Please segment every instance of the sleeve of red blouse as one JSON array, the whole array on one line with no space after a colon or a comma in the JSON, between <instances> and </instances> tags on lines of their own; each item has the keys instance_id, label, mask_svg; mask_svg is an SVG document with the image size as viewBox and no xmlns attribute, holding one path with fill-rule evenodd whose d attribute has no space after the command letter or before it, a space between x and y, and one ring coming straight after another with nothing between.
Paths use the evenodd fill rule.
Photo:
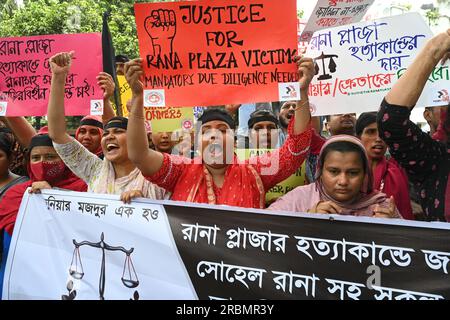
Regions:
<instances>
[{"instance_id":1,"label":"sleeve of red blouse","mask_svg":"<svg viewBox=\"0 0 450 320\"><path fill-rule=\"evenodd\" d=\"M419 182L424 180L431 172L436 171L439 165L439 160L446 151L443 144L433 140L429 135L422 131L419 127L409 120L410 116L410 110L404 107L392 105L383 100L380 110L377 116L377 120L380 137L388 144L390 153L393 157L406 171L410 179L414 182Z\"/></svg>"},{"instance_id":2,"label":"sleeve of red blouse","mask_svg":"<svg viewBox=\"0 0 450 320\"><path fill-rule=\"evenodd\" d=\"M325 143L327 141L314 130L316 129L312 129L312 135L311 140L310 153L313 155L319 155L322 147Z\"/></svg>"},{"instance_id":3,"label":"sleeve of red blouse","mask_svg":"<svg viewBox=\"0 0 450 320\"><path fill-rule=\"evenodd\" d=\"M186 162L183 157L171 155L163 152L163 163L160 169L154 174L150 176L145 176L146 179L172 193L178 181L185 168Z\"/></svg>"},{"instance_id":4,"label":"sleeve of red blouse","mask_svg":"<svg viewBox=\"0 0 450 320\"><path fill-rule=\"evenodd\" d=\"M286 179L293 174L301 166L307 155L310 147L312 132L310 125L308 127L303 133L296 135L293 134L293 124L295 120L293 118L290 122L288 129L288 137L282 147L269 153L256 157L250 158L247 162L253 166L259 174L263 183L265 190L267 191L278 183Z\"/></svg>"}]
</instances>

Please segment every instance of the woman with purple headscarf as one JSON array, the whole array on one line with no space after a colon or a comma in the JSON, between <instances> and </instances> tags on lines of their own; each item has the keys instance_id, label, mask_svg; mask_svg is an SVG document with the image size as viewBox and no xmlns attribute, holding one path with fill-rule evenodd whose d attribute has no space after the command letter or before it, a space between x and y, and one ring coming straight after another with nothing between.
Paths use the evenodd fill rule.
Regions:
<instances>
[{"instance_id":1,"label":"woman with purple headscarf","mask_svg":"<svg viewBox=\"0 0 450 320\"><path fill-rule=\"evenodd\" d=\"M316 182L310 185L298 187L279 199L269 207L270 210L285 211L364 216L387 218L401 218L393 198L387 199L386 195L373 189L373 179L372 172L369 167L369 161L364 147L357 138L346 135L339 135L328 140L323 146L319 155L316 177Z\"/></svg>"}]
</instances>

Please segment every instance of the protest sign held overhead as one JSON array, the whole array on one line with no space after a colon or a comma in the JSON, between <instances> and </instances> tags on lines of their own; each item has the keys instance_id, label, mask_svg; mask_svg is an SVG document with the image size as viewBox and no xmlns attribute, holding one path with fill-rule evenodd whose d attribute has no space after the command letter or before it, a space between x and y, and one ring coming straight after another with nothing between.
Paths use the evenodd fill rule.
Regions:
<instances>
[{"instance_id":1,"label":"protest sign held overhead","mask_svg":"<svg viewBox=\"0 0 450 320\"><path fill-rule=\"evenodd\" d=\"M103 92L97 84L97 76L102 70L102 57L101 34L94 33L90 34L74 34L37 36L10 38L0 38L0 116L46 116L51 82L50 58L57 53L75 51L70 74L68 75L65 90L66 115L72 116L77 115L103 115Z\"/></svg>"},{"instance_id":2,"label":"protest sign held overhead","mask_svg":"<svg viewBox=\"0 0 450 320\"><path fill-rule=\"evenodd\" d=\"M309 42L315 32L324 29L355 23L360 21L373 3L375 0L318 0L316 5L306 25L303 29L300 38L303 41Z\"/></svg>"},{"instance_id":3,"label":"protest sign held overhead","mask_svg":"<svg viewBox=\"0 0 450 320\"><path fill-rule=\"evenodd\" d=\"M292 60L297 54L297 20L295 0L284 1L281 7L278 2L266 0L233 1L214 1L201 0L197 1L162 3L134 4L141 57L144 61L144 106L151 107L209 106L213 105L243 103L253 101L299 100L300 94L296 64Z\"/></svg>"},{"instance_id":4,"label":"protest sign held overhead","mask_svg":"<svg viewBox=\"0 0 450 320\"><path fill-rule=\"evenodd\" d=\"M448 224L438 223L433 224L358 217L296 214L296 215L232 207L224 207L140 199L126 206L115 196L48 190L39 195L25 193L9 252L3 289L3 299L38 299L71 300L96 299L188 299L225 300L252 299L415 300L441 300L450 298L450 287L448 265L450 254L447 240L450 232Z\"/></svg>"},{"instance_id":5,"label":"protest sign held overhead","mask_svg":"<svg viewBox=\"0 0 450 320\"><path fill-rule=\"evenodd\" d=\"M311 102L317 106L314 115L322 115L348 113L359 113L367 111L377 111L384 97L394 84L405 72L423 46L432 36L431 30L421 16L416 13L409 13L403 15L329 29L316 32L310 42L307 55L315 60L316 75L310 85L309 95ZM424 106L428 105L426 101L430 86L442 85L444 90L449 83L448 65L444 66L438 65L431 76L418 104Z\"/></svg>"}]
</instances>

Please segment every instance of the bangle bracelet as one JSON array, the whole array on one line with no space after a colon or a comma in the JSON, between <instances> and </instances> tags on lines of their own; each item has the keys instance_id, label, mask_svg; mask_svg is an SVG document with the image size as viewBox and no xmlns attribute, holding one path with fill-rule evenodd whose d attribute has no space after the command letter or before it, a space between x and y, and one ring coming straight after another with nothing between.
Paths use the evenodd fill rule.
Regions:
<instances>
[{"instance_id":1,"label":"bangle bracelet","mask_svg":"<svg viewBox=\"0 0 450 320\"><path fill-rule=\"evenodd\" d=\"M129 117L131 116L136 119L140 119L145 120L145 117L143 116L141 116L131 112L129 112Z\"/></svg>"},{"instance_id":2,"label":"bangle bracelet","mask_svg":"<svg viewBox=\"0 0 450 320\"><path fill-rule=\"evenodd\" d=\"M308 146L308 147L304 149L299 152L293 152L291 149L289 143L288 146L288 151L289 151L291 155L295 156L299 156L304 154L308 152L310 150L310 146Z\"/></svg>"},{"instance_id":3,"label":"bangle bracelet","mask_svg":"<svg viewBox=\"0 0 450 320\"><path fill-rule=\"evenodd\" d=\"M309 108L309 100L307 100L302 103L297 105L294 109L294 111L298 111L299 110L303 107L307 105L308 105Z\"/></svg>"}]
</instances>

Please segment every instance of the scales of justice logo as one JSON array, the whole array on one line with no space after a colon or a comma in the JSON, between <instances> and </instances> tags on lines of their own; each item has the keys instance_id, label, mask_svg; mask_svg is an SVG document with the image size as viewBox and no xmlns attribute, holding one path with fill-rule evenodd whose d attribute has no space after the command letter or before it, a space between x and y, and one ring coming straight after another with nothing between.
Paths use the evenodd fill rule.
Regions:
<instances>
[{"instance_id":1,"label":"scales of justice logo","mask_svg":"<svg viewBox=\"0 0 450 320\"><path fill-rule=\"evenodd\" d=\"M106 280L106 258L107 252L115 251L119 251L124 254L125 258L121 280L123 285L127 288L137 288L139 285L139 280L132 261L131 256L135 248L126 249L120 246L112 246L105 242L105 237L103 231L100 237L100 241L95 243L86 241L78 242L74 239L72 241L75 248L74 249L71 262L69 269L69 273L72 278L80 281L85 275L81 258L80 248L84 246L100 249L101 251L101 265L99 281L99 299L104 300ZM74 300L77 294L72 280L68 281L67 286L68 294L61 296L62 300ZM137 289L130 300L139 300L139 294Z\"/></svg>"},{"instance_id":2,"label":"scales of justice logo","mask_svg":"<svg viewBox=\"0 0 450 320\"><path fill-rule=\"evenodd\" d=\"M321 80L327 80L332 79L332 75L329 73L335 73L337 68L337 65L334 59L338 58L338 55L332 54L324 54L324 52L322 52L320 56L314 58L315 66L315 75L319 75L320 69L322 70L322 74L316 79ZM317 61L322 61L321 65L321 69ZM329 62L326 69L325 61Z\"/></svg>"}]
</instances>

